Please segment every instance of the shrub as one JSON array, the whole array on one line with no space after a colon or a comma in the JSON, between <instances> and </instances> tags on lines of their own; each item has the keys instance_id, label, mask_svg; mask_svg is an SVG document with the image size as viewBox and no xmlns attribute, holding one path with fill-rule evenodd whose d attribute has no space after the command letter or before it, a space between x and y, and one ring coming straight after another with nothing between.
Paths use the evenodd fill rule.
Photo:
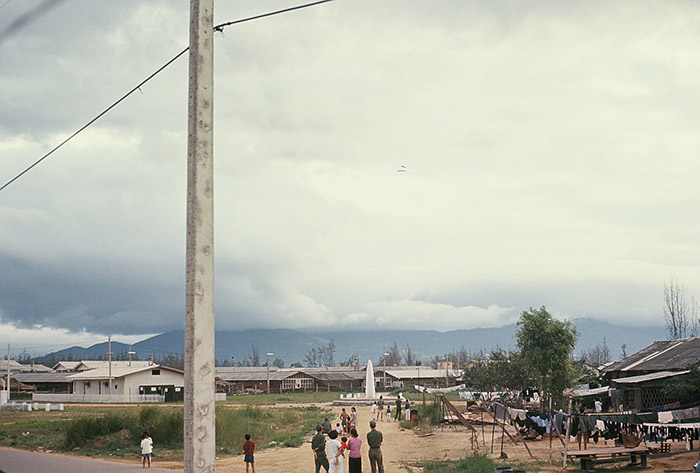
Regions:
<instances>
[{"instance_id":1,"label":"shrub","mask_svg":"<svg viewBox=\"0 0 700 473\"><path fill-rule=\"evenodd\" d=\"M77 418L69 422L64 431L65 446L68 450L77 447L84 447L88 442L100 437L118 432L123 429L132 430L134 419L126 413L122 412L110 412L103 416L97 417L90 417L86 416Z\"/></svg>"}]
</instances>

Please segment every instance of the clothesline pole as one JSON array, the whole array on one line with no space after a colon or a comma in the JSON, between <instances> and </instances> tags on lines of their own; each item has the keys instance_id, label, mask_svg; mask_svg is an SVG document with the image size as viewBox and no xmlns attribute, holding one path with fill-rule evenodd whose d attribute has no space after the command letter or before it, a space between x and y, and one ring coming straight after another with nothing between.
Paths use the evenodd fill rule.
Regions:
<instances>
[{"instance_id":1,"label":"clothesline pole","mask_svg":"<svg viewBox=\"0 0 700 473\"><path fill-rule=\"evenodd\" d=\"M566 469L567 465L567 459L570 434L571 424L571 418L572 396L569 397L568 407L567 422L566 426L565 447L563 463L563 468Z\"/></svg>"},{"instance_id":2,"label":"clothesline pole","mask_svg":"<svg viewBox=\"0 0 700 473\"><path fill-rule=\"evenodd\" d=\"M493 454L494 446L495 433L496 419L496 404L492 404L493 410L493 422L492 428L491 449L491 454Z\"/></svg>"},{"instance_id":3,"label":"clothesline pole","mask_svg":"<svg viewBox=\"0 0 700 473\"><path fill-rule=\"evenodd\" d=\"M502 427L501 446L500 457L503 458L503 454L505 431L505 421L506 417L505 415L507 411L505 409L505 405L504 408L504 418L501 425Z\"/></svg>"},{"instance_id":4,"label":"clothesline pole","mask_svg":"<svg viewBox=\"0 0 700 473\"><path fill-rule=\"evenodd\" d=\"M553 458L553 451L552 434L553 426L552 403L552 397L550 394L549 399L549 418L550 422L549 443L549 459L551 465Z\"/></svg>"},{"instance_id":5,"label":"clothesline pole","mask_svg":"<svg viewBox=\"0 0 700 473\"><path fill-rule=\"evenodd\" d=\"M482 434L484 449L485 452L487 449L487 447L485 437L484 414L483 416L483 414L484 410L482 405L480 411L481 412L481 416Z\"/></svg>"}]
</instances>

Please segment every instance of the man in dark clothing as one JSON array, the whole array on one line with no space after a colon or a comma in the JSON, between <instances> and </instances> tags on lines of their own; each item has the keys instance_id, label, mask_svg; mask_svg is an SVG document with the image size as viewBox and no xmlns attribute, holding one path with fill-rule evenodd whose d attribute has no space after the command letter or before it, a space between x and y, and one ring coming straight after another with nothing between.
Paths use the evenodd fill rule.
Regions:
<instances>
[{"instance_id":1,"label":"man in dark clothing","mask_svg":"<svg viewBox=\"0 0 700 473\"><path fill-rule=\"evenodd\" d=\"M396 402L396 410L394 418L399 421L401 420L402 403L400 397L397 397Z\"/></svg>"},{"instance_id":2,"label":"man in dark clothing","mask_svg":"<svg viewBox=\"0 0 700 473\"><path fill-rule=\"evenodd\" d=\"M382 433L376 429L376 422L371 420L370 425L371 430L367 434L367 440L369 448L369 460L372 473L384 473L382 452L381 450L381 446L383 439Z\"/></svg>"},{"instance_id":3,"label":"man in dark clothing","mask_svg":"<svg viewBox=\"0 0 700 473\"><path fill-rule=\"evenodd\" d=\"M322 425L323 433L327 435L331 430L332 428L332 426L328 418L325 418L324 422L320 425Z\"/></svg>"},{"instance_id":4,"label":"man in dark clothing","mask_svg":"<svg viewBox=\"0 0 700 473\"><path fill-rule=\"evenodd\" d=\"M315 465L315 473L319 473L322 466L328 473L329 467L329 462L327 458L325 449L326 443L325 437L322 431L322 427L320 424L316 426L317 434L312 438L311 447L314 453Z\"/></svg>"}]
</instances>

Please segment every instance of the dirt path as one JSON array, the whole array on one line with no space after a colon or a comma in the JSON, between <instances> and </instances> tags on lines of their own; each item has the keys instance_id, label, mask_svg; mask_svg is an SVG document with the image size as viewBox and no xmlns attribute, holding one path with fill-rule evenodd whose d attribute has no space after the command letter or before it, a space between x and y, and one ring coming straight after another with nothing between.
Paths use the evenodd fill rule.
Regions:
<instances>
[{"instance_id":1,"label":"dirt path","mask_svg":"<svg viewBox=\"0 0 700 473\"><path fill-rule=\"evenodd\" d=\"M473 453L471 433L461 426L455 431L452 427L434 428L432 436L420 437L410 430L400 430L398 422L379 422L378 428L384 435L383 449L385 472L390 473L404 473L408 470L400 468L406 464L411 465L424 460L458 459ZM313 471L313 459L309 442L298 448L277 448L267 449L256 453L256 465L259 471L267 473L287 473L291 471ZM686 452L682 443L673 443L672 447L673 455L665 457L655 457L650 459L650 468L644 471L651 472L692 471L692 466L698 459L698 451ZM538 463L539 471L562 472L561 466L548 465L550 454L549 439L528 442L529 447ZM366 444L366 435L371 414L369 407L359 407L358 412L358 420L360 437L363 441L362 452L363 471L369 472L368 455L368 448ZM522 444L516 445L506 436L504 443L504 451L510 461L519 460L530 461L530 457ZM243 456L221 458L217 462L217 470L229 472L244 472ZM483 430L477 426L480 451L484 451L484 438L481 433L485 433L486 452L490 454L492 430L488 425ZM493 457L497 457L500 453L501 434L496 430L493 440ZM552 445L552 457L555 461L561 458L561 443L556 438ZM569 470L576 471L579 467L578 463L569 466ZM333 412L339 415L340 407L333 407ZM573 441L570 448L576 449L577 445ZM616 466L607 464L604 468L612 468ZM514 434L514 429L510 427L510 432ZM608 446L612 446L612 442L608 442Z\"/></svg>"},{"instance_id":2,"label":"dirt path","mask_svg":"<svg viewBox=\"0 0 700 473\"><path fill-rule=\"evenodd\" d=\"M383 448L385 473L406 473L401 468L405 461L411 463L422 460L436 460L460 458L464 456L471 444L471 435L461 429L457 432L447 428L443 431L438 428L431 437L419 437L412 431L401 431L398 422L380 421L377 428L384 434ZM256 470L267 473L285 473L304 470L313 471L314 463L309 441L298 448L273 448L257 451L255 456ZM368 448L366 444L366 436L371 418L370 407L358 407L358 432L363 442L362 451L363 471L370 471L368 461ZM216 463L217 470L229 472L244 472L245 468L242 455L219 458ZM159 462L158 467L175 468L183 468L180 462ZM341 408L333 407L334 414L339 414Z\"/></svg>"}]
</instances>

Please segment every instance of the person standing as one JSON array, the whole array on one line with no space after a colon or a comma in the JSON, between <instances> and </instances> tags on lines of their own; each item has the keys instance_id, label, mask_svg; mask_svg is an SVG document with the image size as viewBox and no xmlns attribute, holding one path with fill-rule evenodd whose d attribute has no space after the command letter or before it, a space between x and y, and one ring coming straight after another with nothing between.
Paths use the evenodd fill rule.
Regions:
<instances>
[{"instance_id":1,"label":"person standing","mask_svg":"<svg viewBox=\"0 0 700 473\"><path fill-rule=\"evenodd\" d=\"M373 401L371 408L372 416L372 420L376 420L377 418L377 402L375 401Z\"/></svg>"},{"instance_id":2,"label":"person standing","mask_svg":"<svg viewBox=\"0 0 700 473\"><path fill-rule=\"evenodd\" d=\"M355 406L351 407L350 418L350 429L357 426L357 412Z\"/></svg>"},{"instance_id":3,"label":"person standing","mask_svg":"<svg viewBox=\"0 0 700 473\"><path fill-rule=\"evenodd\" d=\"M358 435L357 429L353 427L350 432L351 437L348 441L349 457L349 473L362 473L361 460L361 448L362 442Z\"/></svg>"},{"instance_id":4,"label":"person standing","mask_svg":"<svg viewBox=\"0 0 700 473\"><path fill-rule=\"evenodd\" d=\"M601 398L599 398L594 401L595 412L598 413L602 413L602 403L600 399Z\"/></svg>"},{"instance_id":5,"label":"person standing","mask_svg":"<svg viewBox=\"0 0 700 473\"><path fill-rule=\"evenodd\" d=\"M255 473L254 458L255 443L251 439L251 434L245 434L245 441L242 447L244 454L244 460L246 467L246 473L250 472L249 471L249 465L252 469L252 473Z\"/></svg>"},{"instance_id":6,"label":"person standing","mask_svg":"<svg viewBox=\"0 0 700 473\"><path fill-rule=\"evenodd\" d=\"M326 442L325 437L322 431L323 427L319 423L316 428L317 432L315 436L312 438L311 447L314 453L315 467L315 473L319 473L322 466L328 473L329 469L329 463L326 454Z\"/></svg>"},{"instance_id":7,"label":"person standing","mask_svg":"<svg viewBox=\"0 0 700 473\"><path fill-rule=\"evenodd\" d=\"M405 420L408 421L410 420L410 403L408 399L409 398L406 398L405 405Z\"/></svg>"},{"instance_id":8,"label":"person standing","mask_svg":"<svg viewBox=\"0 0 700 473\"><path fill-rule=\"evenodd\" d=\"M153 442L148 432L144 431L142 435L141 447L142 453L142 468L145 468L147 463L149 469L151 466L152 448Z\"/></svg>"},{"instance_id":9,"label":"person standing","mask_svg":"<svg viewBox=\"0 0 700 473\"><path fill-rule=\"evenodd\" d=\"M383 397L381 394L377 403L377 410L378 408L377 415L377 419L375 420L379 421L384 420L384 402Z\"/></svg>"},{"instance_id":10,"label":"person standing","mask_svg":"<svg viewBox=\"0 0 700 473\"><path fill-rule=\"evenodd\" d=\"M343 433L349 433L350 428L349 424L350 418L349 414L346 412L345 408L342 408L342 411L340 415Z\"/></svg>"},{"instance_id":11,"label":"person standing","mask_svg":"<svg viewBox=\"0 0 700 473\"><path fill-rule=\"evenodd\" d=\"M401 398L399 395L396 400L396 405L395 420L399 421L401 420L401 416L402 406Z\"/></svg>"},{"instance_id":12,"label":"person standing","mask_svg":"<svg viewBox=\"0 0 700 473\"><path fill-rule=\"evenodd\" d=\"M338 439L338 433L332 430L329 434L329 439L327 443L328 447L329 473L344 473L344 461L343 463L344 455L341 447L341 443Z\"/></svg>"},{"instance_id":13,"label":"person standing","mask_svg":"<svg viewBox=\"0 0 700 473\"><path fill-rule=\"evenodd\" d=\"M325 418L324 422L320 425L322 425L323 433L327 435L332 430L332 426L328 418Z\"/></svg>"},{"instance_id":14,"label":"person standing","mask_svg":"<svg viewBox=\"0 0 700 473\"><path fill-rule=\"evenodd\" d=\"M369 448L369 460L372 473L384 473L383 460L381 446L383 439L382 433L376 429L376 421L371 421L369 425L371 430L367 434L367 440Z\"/></svg>"}]
</instances>

